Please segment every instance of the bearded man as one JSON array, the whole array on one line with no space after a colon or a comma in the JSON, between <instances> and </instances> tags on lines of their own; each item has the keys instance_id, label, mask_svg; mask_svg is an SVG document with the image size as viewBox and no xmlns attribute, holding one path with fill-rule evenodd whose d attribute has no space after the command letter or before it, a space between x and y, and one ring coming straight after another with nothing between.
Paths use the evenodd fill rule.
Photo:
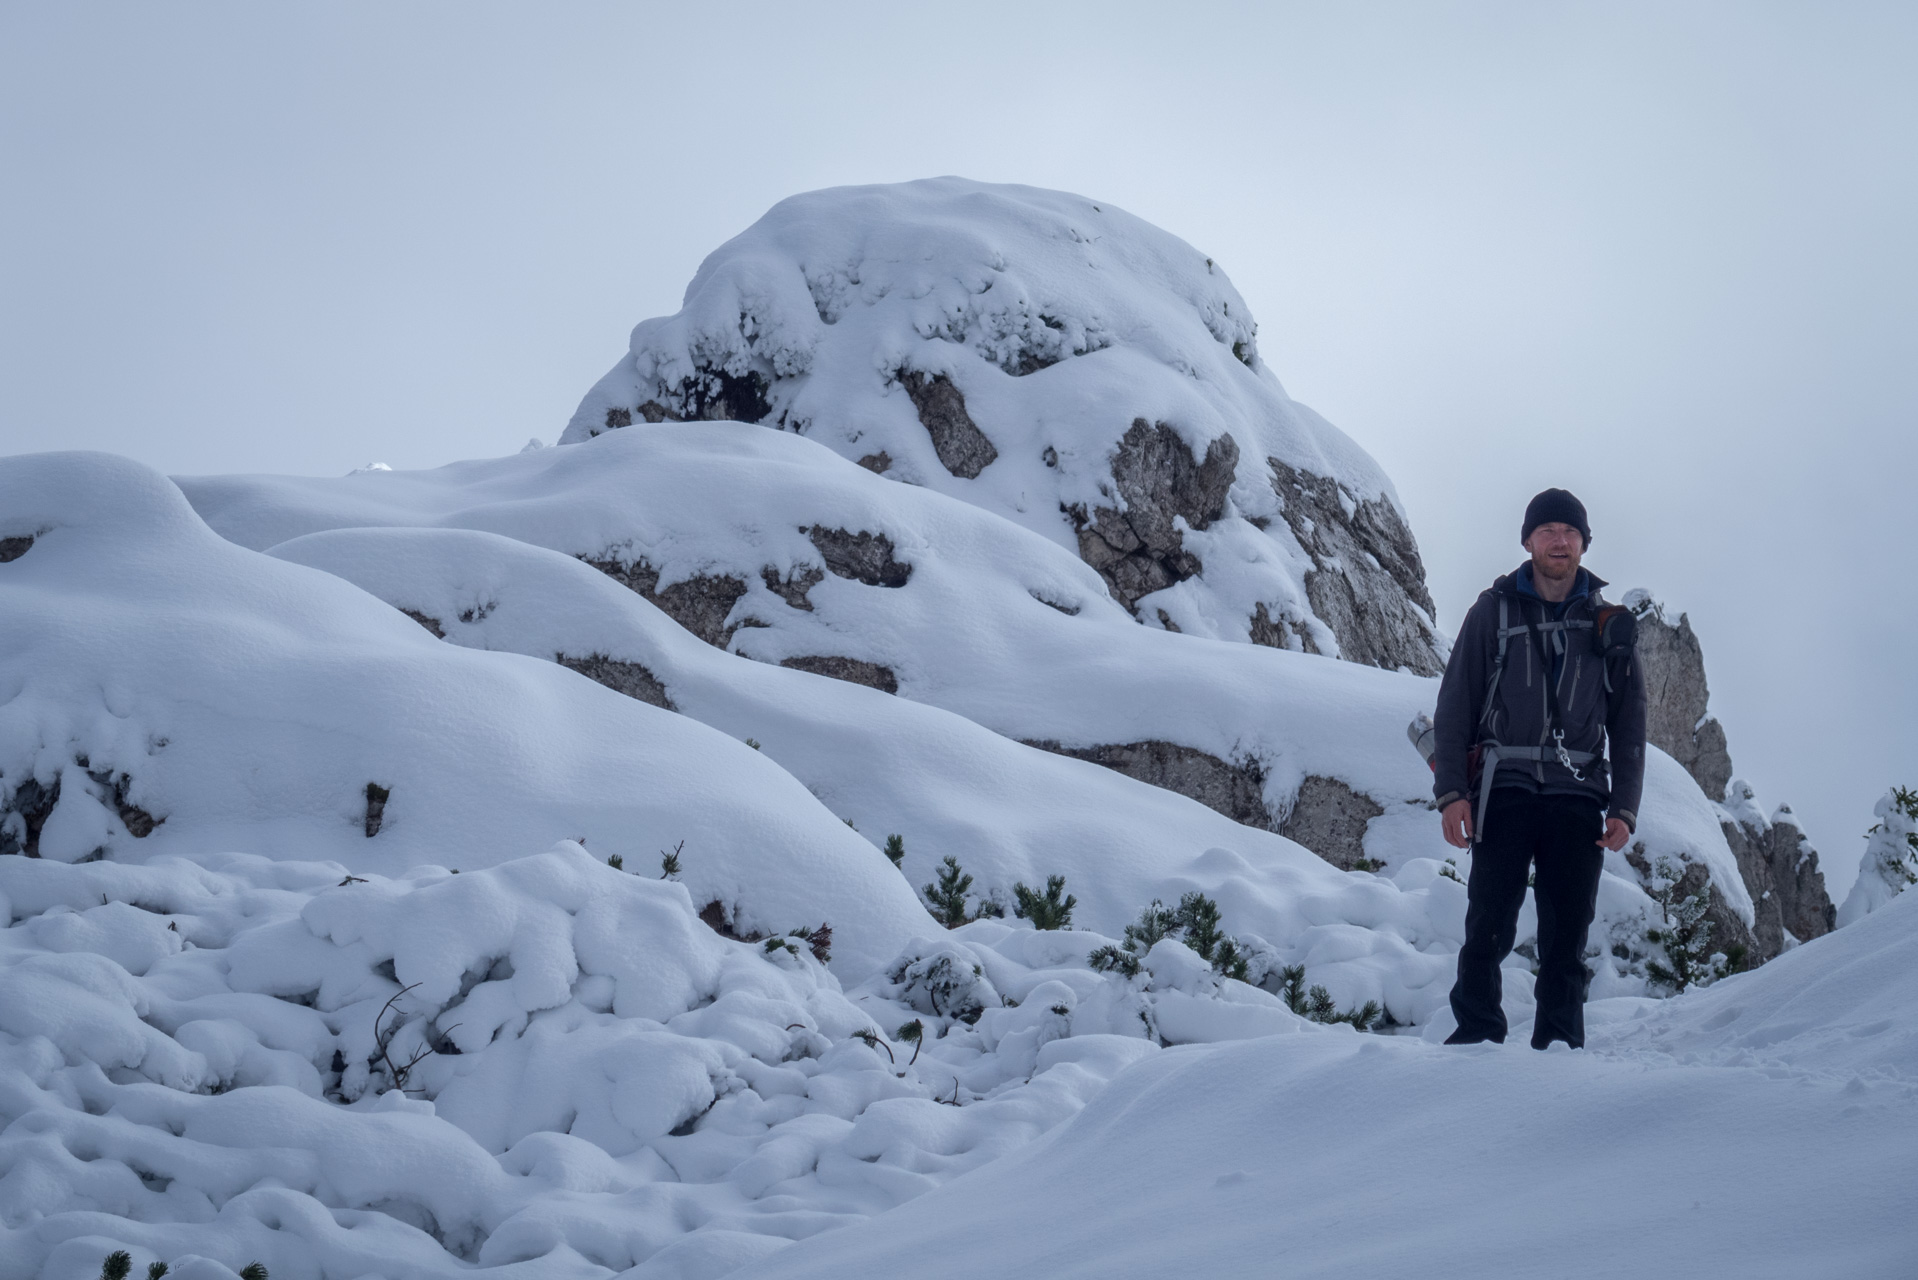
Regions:
<instances>
[{"instance_id":1,"label":"bearded man","mask_svg":"<svg viewBox=\"0 0 1918 1280\"><path fill-rule=\"evenodd\" d=\"M1580 565L1592 537L1584 504L1564 489L1546 489L1528 504L1520 538L1530 560L1483 592L1462 624L1441 685L1436 714L1435 794L1447 842L1472 851L1466 932L1450 1003L1459 1025L1446 1043L1503 1042L1508 1028L1502 1005L1502 962L1511 951L1531 872L1537 913L1537 973L1532 1046L1541 1050L1556 1040L1583 1047L1583 1006L1590 977L1583 958L1606 850L1621 851L1636 826L1645 759L1646 697L1643 672L1633 649L1633 615L1601 598L1605 583Z\"/></svg>"}]
</instances>

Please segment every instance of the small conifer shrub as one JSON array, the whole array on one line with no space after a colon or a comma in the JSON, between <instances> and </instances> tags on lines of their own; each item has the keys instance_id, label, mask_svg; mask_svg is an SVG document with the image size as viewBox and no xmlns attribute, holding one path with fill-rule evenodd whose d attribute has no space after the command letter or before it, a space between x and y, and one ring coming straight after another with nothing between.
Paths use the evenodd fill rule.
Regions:
<instances>
[{"instance_id":1,"label":"small conifer shrub","mask_svg":"<svg viewBox=\"0 0 1918 1280\"><path fill-rule=\"evenodd\" d=\"M936 881L923 887L922 891L933 917L949 929L957 928L976 918L968 912L968 898L974 877L964 871L954 856L946 854L936 875Z\"/></svg>"},{"instance_id":2,"label":"small conifer shrub","mask_svg":"<svg viewBox=\"0 0 1918 1280\"><path fill-rule=\"evenodd\" d=\"M790 931L789 936L799 938L806 942L814 957L822 964L830 963L833 932L830 923L823 923L816 928L801 926Z\"/></svg>"},{"instance_id":3,"label":"small conifer shrub","mask_svg":"<svg viewBox=\"0 0 1918 1280\"><path fill-rule=\"evenodd\" d=\"M1308 991L1304 986L1305 969L1301 964L1280 969L1281 986L1280 995L1291 1011L1314 1022L1331 1024L1347 1023L1360 1031L1370 1031L1382 1020L1384 1011L1377 1001L1369 1000L1356 1009L1340 1011L1325 986L1315 984Z\"/></svg>"},{"instance_id":4,"label":"small conifer shrub","mask_svg":"<svg viewBox=\"0 0 1918 1280\"><path fill-rule=\"evenodd\" d=\"M909 1067L915 1063L924 1042L924 1024L922 1019L915 1019L904 1024L895 1031L894 1038L915 1045L913 1056L907 1064Z\"/></svg>"},{"instance_id":5,"label":"small conifer shrub","mask_svg":"<svg viewBox=\"0 0 1918 1280\"><path fill-rule=\"evenodd\" d=\"M612 869L618 871L623 869L623 857L616 853L608 856L607 865Z\"/></svg>"},{"instance_id":6,"label":"small conifer shrub","mask_svg":"<svg viewBox=\"0 0 1918 1280\"><path fill-rule=\"evenodd\" d=\"M1106 945L1091 952L1087 962L1097 971L1118 972L1130 978L1139 974L1144 956L1162 939L1173 937L1185 943L1221 975L1243 981L1247 979L1248 961L1239 944L1224 934L1218 904L1197 891L1184 894L1177 909L1168 908L1157 898L1142 911L1139 920L1125 927L1123 946Z\"/></svg>"},{"instance_id":7,"label":"small conifer shrub","mask_svg":"<svg viewBox=\"0 0 1918 1280\"><path fill-rule=\"evenodd\" d=\"M149 1264L147 1274L148 1280L160 1280L167 1275L169 1268L165 1262L157 1260Z\"/></svg>"},{"instance_id":8,"label":"small conifer shrub","mask_svg":"<svg viewBox=\"0 0 1918 1280\"><path fill-rule=\"evenodd\" d=\"M884 854L896 868L902 868L905 849L902 835L895 833L887 836L884 845Z\"/></svg>"},{"instance_id":9,"label":"small conifer shrub","mask_svg":"<svg viewBox=\"0 0 1918 1280\"><path fill-rule=\"evenodd\" d=\"M130 1271L132 1263L131 1255L127 1251L119 1250L109 1254L104 1258L101 1274L101 1280L125 1280Z\"/></svg>"},{"instance_id":10,"label":"small conifer shrub","mask_svg":"<svg viewBox=\"0 0 1918 1280\"><path fill-rule=\"evenodd\" d=\"M661 879L666 880L673 880L679 875L682 869L680 855L686 842L682 839L671 851L661 850L662 868Z\"/></svg>"},{"instance_id":11,"label":"small conifer shrub","mask_svg":"<svg viewBox=\"0 0 1918 1280\"><path fill-rule=\"evenodd\" d=\"M257 1261L252 1261L239 1271L240 1280L269 1280L269 1273L265 1265Z\"/></svg>"},{"instance_id":12,"label":"small conifer shrub","mask_svg":"<svg viewBox=\"0 0 1918 1280\"><path fill-rule=\"evenodd\" d=\"M1016 901L1014 916L1030 920L1036 930L1059 930L1070 928L1072 911L1076 905L1076 896L1064 893L1065 877L1061 875L1048 876L1044 892L1030 888L1021 882L1014 885L1014 893Z\"/></svg>"},{"instance_id":13,"label":"small conifer shrub","mask_svg":"<svg viewBox=\"0 0 1918 1280\"><path fill-rule=\"evenodd\" d=\"M1646 972L1654 982L1680 993L1692 987L1707 985L1731 970L1731 958L1715 956L1712 948L1713 926L1706 916L1709 905L1709 890L1701 886L1686 892L1683 875L1670 858L1662 857L1657 862L1652 885L1652 898L1660 905L1661 925L1646 930L1646 939L1661 946L1666 960L1647 959Z\"/></svg>"}]
</instances>

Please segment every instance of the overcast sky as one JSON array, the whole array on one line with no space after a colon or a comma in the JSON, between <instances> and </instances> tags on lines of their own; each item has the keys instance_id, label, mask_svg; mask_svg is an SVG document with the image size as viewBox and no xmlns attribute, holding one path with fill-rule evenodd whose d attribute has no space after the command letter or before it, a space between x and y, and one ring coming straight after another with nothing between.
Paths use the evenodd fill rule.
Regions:
<instances>
[{"instance_id":1,"label":"overcast sky","mask_svg":"<svg viewBox=\"0 0 1918 1280\"><path fill-rule=\"evenodd\" d=\"M34 4L0 1L0 454L82 446L124 452L173 474L260 470L333 475L374 460L415 468L551 440L640 318L672 312L701 257L789 193L951 173L1065 189L1113 202L1191 241L1225 267L1261 322L1261 352L1295 396L1326 414L1381 460L1407 506L1448 629L1492 576L1514 565L1523 503L1551 483L1584 497L1597 535L1587 563L1619 589L1644 584L1694 620L1739 774L1801 815L1840 896L1853 877L1873 802L1893 782L1918 785L1918 503L1918 6L1853 4L949 5Z\"/></svg>"}]
</instances>

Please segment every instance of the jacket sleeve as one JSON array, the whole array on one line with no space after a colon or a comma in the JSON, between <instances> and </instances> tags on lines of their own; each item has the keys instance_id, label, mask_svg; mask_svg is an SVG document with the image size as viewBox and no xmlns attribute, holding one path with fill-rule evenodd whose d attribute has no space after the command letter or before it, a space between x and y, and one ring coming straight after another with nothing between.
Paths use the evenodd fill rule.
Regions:
<instances>
[{"instance_id":1,"label":"jacket sleeve","mask_svg":"<svg viewBox=\"0 0 1918 1280\"><path fill-rule=\"evenodd\" d=\"M1434 795L1440 809L1466 795L1468 788L1468 753L1476 738L1478 721L1489 675L1495 626L1490 617L1492 596L1484 593L1468 613L1453 646L1440 687L1435 716L1436 743Z\"/></svg>"},{"instance_id":2,"label":"jacket sleeve","mask_svg":"<svg viewBox=\"0 0 1918 1280\"><path fill-rule=\"evenodd\" d=\"M1646 756L1647 694L1642 662L1635 651L1626 662L1626 672L1621 693L1608 709L1607 733L1608 753L1612 776L1610 817L1621 818L1635 833L1641 799Z\"/></svg>"}]
</instances>

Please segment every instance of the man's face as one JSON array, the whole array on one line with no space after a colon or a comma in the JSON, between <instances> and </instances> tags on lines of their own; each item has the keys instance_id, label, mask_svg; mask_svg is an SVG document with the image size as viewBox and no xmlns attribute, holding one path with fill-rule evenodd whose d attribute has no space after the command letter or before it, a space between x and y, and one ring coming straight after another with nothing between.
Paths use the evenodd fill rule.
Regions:
<instances>
[{"instance_id":1,"label":"man's face","mask_svg":"<svg viewBox=\"0 0 1918 1280\"><path fill-rule=\"evenodd\" d=\"M1569 580L1577 573L1584 548L1584 538L1576 528L1561 522L1552 522L1537 526L1523 545L1530 554L1535 575L1555 581Z\"/></svg>"}]
</instances>

